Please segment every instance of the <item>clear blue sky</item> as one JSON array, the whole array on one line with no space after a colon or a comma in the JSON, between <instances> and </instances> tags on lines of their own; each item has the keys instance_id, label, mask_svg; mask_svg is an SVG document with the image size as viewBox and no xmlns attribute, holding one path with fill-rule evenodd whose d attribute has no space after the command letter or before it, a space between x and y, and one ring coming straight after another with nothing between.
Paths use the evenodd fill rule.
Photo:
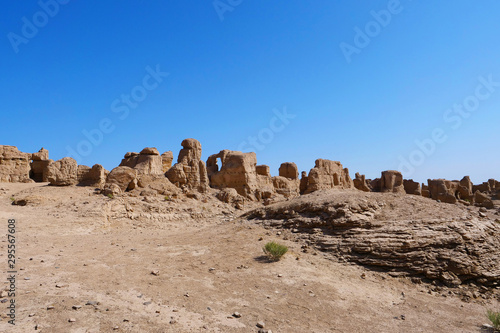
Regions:
<instances>
[{"instance_id":1,"label":"clear blue sky","mask_svg":"<svg viewBox=\"0 0 500 333\"><path fill-rule=\"evenodd\" d=\"M57 9L53 0L42 0L46 11L35 1L8 1L4 6L0 28L2 35L0 46L2 126L0 144L14 145L24 152L35 152L42 146L50 150L50 158L59 159L80 148L80 164L92 165L99 162L109 170L118 165L126 151L138 151L147 146L157 147L161 152L172 150L177 158L182 139L193 137L202 142L204 159L223 149L256 151L259 164L268 164L275 175L281 162L292 161L308 172L317 158L339 160L349 169L353 178L356 171L375 179L384 170L400 168L403 157L414 171L405 177L424 181L429 178L457 179L468 173L476 183L492 177L500 180L500 129L500 50L500 2L495 0L430 2L418 1L298 1L228 0L214 1L91 1L62 0ZM470 112L446 110L465 103ZM157 81L148 74L158 67L161 74ZM284 122L275 115L284 110L290 115ZM94 135L92 144L84 135L83 130ZM419 149L415 140L428 144ZM257 139L252 148L249 137Z\"/></svg>"}]
</instances>

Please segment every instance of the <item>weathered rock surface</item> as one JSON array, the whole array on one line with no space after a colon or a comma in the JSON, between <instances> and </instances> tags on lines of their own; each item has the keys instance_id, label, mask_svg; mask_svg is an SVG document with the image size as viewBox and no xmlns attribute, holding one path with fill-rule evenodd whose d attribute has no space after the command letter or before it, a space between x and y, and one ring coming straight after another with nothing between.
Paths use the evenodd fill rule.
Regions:
<instances>
[{"instance_id":1,"label":"weathered rock surface","mask_svg":"<svg viewBox=\"0 0 500 333\"><path fill-rule=\"evenodd\" d=\"M137 175L137 184L138 188L141 192L145 190L150 191L151 193L163 195L168 196L172 196L180 193L180 189L173 184L163 175Z\"/></svg>"},{"instance_id":2,"label":"weathered rock surface","mask_svg":"<svg viewBox=\"0 0 500 333\"><path fill-rule=\"evenodd\" d=\"M271 177L270 171L270 167L266 165L257 165L256 168L257 175L263 175L261 176Z\"/></svg>"},{"instance_id":3,"label":"weathered rock surface","mask_svg":"<svg viewBox=\"0 0 500 333\"><path fill-rule=\"evenodd\" d=\"M367 192L371 192L371 190L372 190L368 181L366 180L365 175L361 175L358 173L355 174L355 179L353 179L353 183L355 188L362 191Z\"/></svg>"},{"instance_id":4,"label":"weathered rock surface","mask_svg":"<svg viewBox=\"0 0 500 333\"><path fill-rule=\"evenodd\" d=\"M308 181L308 179L306 171L302 171L301 173L301 177L299 187L299 191L301 195L304 194L307 189Z\"/></svg>"},{"instance_id":5,"label":"weathered rock surface","mask_svg":"<svg viewBox=\"0 0 500 333\"><path fill-rule=\"evenodd\" d=\"M477 206L484 207L490 209L494 208L494 206L493 202L489 196L484 193L480 192L481 191L476 191L474 194L474 202Z\"/></svg>"},{"instance_id":6,"label":"weathered rock surface","mask_svg":"<svg viewBox=\"0 0 500 333\"><path fill-rule=\"evenodd\" d=\"M291 162L285 162L280 165L279 172L279 176L294 180L298 179L298 175L299 175L297 166L295 163Z\"/></svg>"},{"instance_id":7,"label":"weathered rock surface","mask_svg":"<svg viewBox=\"0 0 500 333\"><path fill-rule=\"evenodd\" d=\"M143 149L140 153L129 152L125 155L123 160L121 161L120 166L126 166L137 170L138 174L145 175L160 175L164 173L163 168L163 160L159 153L157 149L152 147L148 147Z\"/></svg>"},{"instance_id":8,"label":"weathered rock surface","mask_svg":"<svg viewBox=\"0 0 500 333\"><path fill-rule=\"evenodd\" d=\"M209 184L207 170L205 164L201 159L202 150L201 145L196 139L184 139L181 144L183 148L180 152L176 164L165 173L166 177L175 185L181 188L197 190L197 191L204 192L209 188Z\"/></svg>"},{"instance_id":9,"label":"weathered rock surface","mask_svg":"<svg viewBox=\"0 0 500 333\"><path fill-rule=\"evenodd\" d=\"M0 145L0 182L30 182L30 164L31 154L21 152L14 146L10 146Z\"/></svg>"},{"instance_id":10,"label":"weathered rock surface","mask_svg":"<svg viewBox=\"0 0 500 333\"><path fill-rule=\"evenodd\" d=\"M109 173L103 166L99 164L95 164L91 168L87 166L81 165L78 166L78 174L77 172L78 185L83 186L90 186L98 188L103 188L106 182L106 178Z\"/></svg>"},{"instance_id":11,"label":"weathered rock surface","mask_svg":"<svg viewBox=\"0 0 500 333\"><path fill-rule=\"evenodd\" d=\"M471 181L469 176L465 176L460 182L459 193L460 191L460 198L465 200L466 199L471 199L473 195L473 184Z\"/></svg>"},{"instance_id":12,"label":"weathered rock surface","mask_svg":"<svg viewBox=\"0 0 500 333\"><path fill-rule=\"evenodd\" d=\"M343 168L341 163L337 161L333 161L322 159L317 159L315 162L315 167L311 169L307 178L307 187L305 193L311 193L318 190L336 188L348 189L354 187L353 182L349 175L349 171L347 168Z\"/></svg>"},{"instance_id":13,"label":"weathered rock surface","mask_svg":"<svg viewBox=\"0 0 500 333\"><path fill-rule=\"evenodd\" d=\"M313 244L318 248L341 260L347 260L371 267L376 267L403 274L420 276L428 279L439 280L449 285L455 286L467 281L473 281L480 284L495 286L500 285L500 223L486 219L480 219L465 207L454 205L444 205L421 197L391 194L368 193L357 191L320 191L288 201L277 203L264 208L259 208L246 214L246 218L258 220L266 227L285 228L294 229L295 235Z\"/></svg>"},{"instance_id":14,"label":"weathered rock surface","mask_svg":"<svg viewBox=\"0 0 500 333\"><path fill-rule=\"evenodd\" d=\"M441 201L442 202L454 204L457 201L456 194L458 190L459 183L443 179L433 179L435 180L428 179L428 185L430 194L430 198Z\"/></svg>"},{"instance_id":15,"label":"weathered rock surface","mask_svg":"<svg viewBox=\"0 0 500 333\"><path fill-rule=\"evenodd\" d=\"M234 151L223 150L218 154L210 156L207 162L210 166L210 185L215 188L221 189L226 188L233 188L242 196L251 200L256 200L256 192L259 188L258 183L256 167L256 157L255 153L245 153ZM212 162L218 158L220 158L222 164L219 171L215 171L214 165Z\"/></svg>"},{"instance_id":16,"label":"weathered rock surface","mask_svg":"<svg viewBox=\"0 0 500 333\"><path fill-rule=\"evenodd\" d=\"M243 196L239 195L235 189L233 188L225 188L221 190L216 194L216 198L223 202L230 204L232 204L239 207L244 203L245 199Z\"/></svg>"},{"instance_id":17,"label":"weathered rock surface","mask_svg":"<svg viewBox=\"0 0 500 333\"><path fill-rule=\"evenodd\" d=\"M282 195L286 198L290 198L295 197L300 195L299 190L300 183L299 179L293 179L281 176L272 177L273 185L275 192Z\"/></svg>"},{"instance_id":18,"label":"weathered rock surface","mask_svg":"<svg viewBox=\"0 0 500 333\"><path fill-rule=\"evenodd\" d=\"M65 186L76 185L78 181L77 177L78 173L78 168L76 160L70 157L67 157L51 163L47 166L46 171L47 180L50 182L50 185L61 186Z\"/></svg>"},{"instance_id":19,"label":"weathered rock surface","mask_svg":"<svg viewBox=\"0 0 500 333\"><path fill-rule=\"evenodd\" d=\"M401 172L393 170L389 170L387 171L383 171L381 175L380 182L380 192L406 193L404 188L403 179Z\"/></svg>"},{"instance_id":20,"label":"weathered rock surface","mask_svg":"<svg viewBox=\"0 0 500 333\"><path fill-rule=\"evenodd\" d=\"M255 195L258 200L263 200L270 199L274 195L275 191L273 183L273 179L270 173L270 167L266 165L257 165L256 168L258 189Z\"/></svg>"},{"instance_id":21,"label":"weathered rock surface","mask_svg":"<svg viewBox=\"0 0 500 333\"><path fill-rule=\"evenodd\" d=\"M48 182L47 173L47 166L54 161L49 160L49 151L42 147L37 153L33 153L31 157L32 161L30 164L30 178L37 182Z\"/></svg>"},{"instance_id":22,"label":"weathered rock surface","mask_svg":"<svg viewBox=\"0 0 500 333\"><path fill-rule=\"evenodd\" d=\"M168 152L164 152L161 156L162 160L163 173L165 173L172 167L173 157L173 152L171 151L166 151Z\"/></svg>"},{"instance_id":23,"label":"weathered rock surface","mask_svg":"<svg viewBox=\"0 0 500 333\"><path fill-rule=\"evenodd\" d=\"M49 152L46 148L45 150L43 147L37 152L32 154L32 155L31 159L34 161L41 161L48 160L49 158Z\"/></svg>"},{"instance_id":24,"label":"weathered rock surface","mask_svg":"<svg viewBox=\"0 0 500 333\"><path fill-rule=\"evenodd\" d=\"M404 189L406 193L407 194L418 195L422 195L422 193L421 186L419 182L416 182L411 179L408 180L406 179L403 180Z\"/></svg>"},{"instance_id":25,"label":"weathered rock surface","mask_svg":"<svg viewBox=\"0 0 500 333\"><path fill-rule=\"evenodd\" d=\"M108 174L104 188L104 194L117 194L129 190L133 190L137 185L137 170L131 168L126 166L119 166L115 168ZM118 193L117 192L117 188L119 189Z\"/></svg>"},{"instance_id":26,"label":"weathered rock surface","mask_svg":"<svg viewBox=\"0 0 500 333\"><path fill-rule=\"evenodd\" d=\"M48 182L48 178L47 173L48 169L48 165L54 161L52 160L33 160L30 164L30 178L34 180L36 182Z\"/></svg>"}]
</instances>

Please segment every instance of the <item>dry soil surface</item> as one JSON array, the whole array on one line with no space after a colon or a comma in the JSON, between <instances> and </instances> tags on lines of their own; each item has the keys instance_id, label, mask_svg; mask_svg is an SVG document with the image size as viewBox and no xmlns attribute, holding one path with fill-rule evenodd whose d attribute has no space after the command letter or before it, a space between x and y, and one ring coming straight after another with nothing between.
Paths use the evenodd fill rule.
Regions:
<instances>
[{"instance_id":1,"label":"dry soil surface","mask_svg":"<svg viewBox=\"0 0 500 333\"><path fill-rule=\"evenodd\" d=\"M481 325L486 322L486 309L500 309L498 299L484 300L479 293L468 303L451 294L432 291L433 286L411 283L408 279L391 277L385 273L370 271L360 266L331 261L320 252L301 253L301 243L291 241L286 236L239 218L243 211L237 211L215 200L172 199L160 197L144 198L109 198L93 193L92 187L52 187L45 184L0 184L0 263L3 274L7 278L7 220L16 219L16 326L8 324L7 307L11 298L2 293L1 313L0 332L258 332L257 322L265 323L265 330L278 332L481 332ZM280 262L269 262L263 257L262 246L273 239L289 246L290 250ZM27 206L14 206L11 198L27 198ZM233 316L237 311L242 317Z\"/></svg>"}]
</instances>

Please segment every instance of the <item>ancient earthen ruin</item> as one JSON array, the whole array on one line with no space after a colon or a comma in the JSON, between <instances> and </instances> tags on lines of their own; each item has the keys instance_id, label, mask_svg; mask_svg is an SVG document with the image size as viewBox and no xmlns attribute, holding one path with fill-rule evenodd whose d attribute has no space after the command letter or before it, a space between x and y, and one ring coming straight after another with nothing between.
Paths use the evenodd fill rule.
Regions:
<instances>
[{"instance_id":1,"label":"ancient earthen ruin","mask_svg":"<svg viewBox=\"0 0 500 333\"><path fill-rule=\"evenodd\" d=\"M317 159L314 166L308 173L304 171L300 173L295 163L291 162L282 163L279 169L279 175L272 177L269 166L257 164L257 154L225 150L208 157L206 163L201 160L202 152L201 143L194 139L187 139L181 142L182 147L176 162L173 166L173 153L168 151L160 155L156 148L146 147L140 153L127 152L119 165L110 172L98 164L91 167L77 164L70 156L57 161L49 160L49 151L43 148L35 153L23 153L13 146L0 146L0 182L47 182L55 186L67 186L74 185L95 187L101 189L103 193L115 195L136 189L144 193L155 191L159 193L168 193L167 188L174 192L179 191L187 193L204 193L211 189L221 192L217 196L221 201L234 203L240 205L247 200L268 204L327 189L355 189L365 192L376 192L406 194L427 197L444 203L470 205L491 208L500 191L500 183L493 178L481 184L474 185L467 176L460 180L429 179L426 184L421 184L410 179L404 179L402 173L393 170L383 171L380 178L371 180L358 173L351 179L348 169L343 167L340 162L322 159Z\"/></svg>"}]
</instances>

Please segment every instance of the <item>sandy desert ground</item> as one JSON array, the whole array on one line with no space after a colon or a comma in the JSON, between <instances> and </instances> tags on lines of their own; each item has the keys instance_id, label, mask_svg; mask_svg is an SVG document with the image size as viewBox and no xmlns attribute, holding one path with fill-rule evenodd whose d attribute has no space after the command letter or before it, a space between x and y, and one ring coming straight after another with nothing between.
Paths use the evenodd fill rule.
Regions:
<instances>
[{"instance_id":1,"label":"sandy desert ground","mask_svg":"<svg viewBox=\"0 0 500 333\"><path fill-rule=\"evenodd\" d=\"M473 296L465 298L459 289L413 282L409 279L371 270L358 265L331 260L330 256L313 248L304 253L301 240L296 241L288 230L267 229L258 223L240 217L250 206L240 211L209 196L198 200L183 197L174 199L161 196L109 198L97 193L90 187L53 187L43 183L17 184L1 183L0 188L0 214L1 226L0 259L3 273L7 272L7 220L16 219L16 326L8 325L7 302L1 316L0 332L257 332L261 331L278 332L485 332L480 325L487 323L486 309L500 309L499 289L490 297L484 298L481 289L468 291ZM273 239L289 246L290 250L280 262L269 262L263 257L262 246ZM26 198L26 206L12 205L12 198ZM260 321L265 328L256 327ZM6 299L5 289L1 296Z\"/></svg>"}]
</instances>

